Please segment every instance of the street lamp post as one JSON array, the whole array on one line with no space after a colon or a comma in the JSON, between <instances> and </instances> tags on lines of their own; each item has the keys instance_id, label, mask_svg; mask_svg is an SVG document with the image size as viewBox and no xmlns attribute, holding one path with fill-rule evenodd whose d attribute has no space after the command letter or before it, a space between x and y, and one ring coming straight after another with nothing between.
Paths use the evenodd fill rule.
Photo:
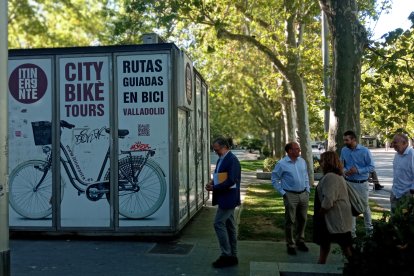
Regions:
<instances>
[{"instance_id":1,"label":"street lamp post","mask_svg":"<svg viewBox=\"0 0 414 276\"><path fill-rule=\"evenodd\" d=\"M10 276L10 260L9 237L8 210L8 146L7 148L8 140L8 108L7 77L8 51L8 37L7 33L8 21L8 10L7 0L0 0L0 79L0 276Z\"/></svg>"}]
</instances>

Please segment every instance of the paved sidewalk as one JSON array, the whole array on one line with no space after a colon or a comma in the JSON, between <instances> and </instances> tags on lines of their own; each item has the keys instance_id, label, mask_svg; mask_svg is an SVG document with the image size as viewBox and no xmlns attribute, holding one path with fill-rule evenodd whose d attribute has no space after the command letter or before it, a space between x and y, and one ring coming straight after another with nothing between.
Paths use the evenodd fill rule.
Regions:
<instances>
[{"instance_id":1,"label":"paved sidewalk","mask_svg":"<svg viewBox=\"0 0 414 276\"><path fill-rule=\"evenodd\" d=\"M131 238L107 238L53 239L14 239L10 240L11 252L11 271L14 276L37 275L41 276L56 275L62 276L71 275L188 275L259 275L251 272L251 267L257 267L262 268L269 264L304 264L315 264L318 257L319 247L314 244L308 244L311 251L307 253L299 252L297 256L287 256L285 242L239 241L239 265L234 267L219 269L214 269L210 264L218 257L220 252L212 224L216 210L209 201L184 229L179 237L170 241L138 241ZM243 198L246 186L251 183L264 182L261 180L257 180L254 173L243 173L242 194ZM327 262L341 268L343 260L341 254L332 254ZM161 253L169 252L167 254L157 253L157 247ZM240 215L240 207L235 213ZM270 275L266 273L260 275Z\"/></svg>"}]
</instances>

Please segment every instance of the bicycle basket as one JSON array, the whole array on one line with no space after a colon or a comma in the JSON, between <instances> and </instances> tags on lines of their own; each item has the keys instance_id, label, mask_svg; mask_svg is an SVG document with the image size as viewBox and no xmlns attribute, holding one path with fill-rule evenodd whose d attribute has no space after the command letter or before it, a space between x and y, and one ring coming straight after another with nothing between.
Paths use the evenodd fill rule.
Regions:
<instances>
[{"instance_id":1,"label":"bicycle basket","mask_svg":"<svg viewBox=\"0 0 414 276\"><path fill-rule=\"evenodd\" d=\"M49 145L52 143L51 122L47 121L39 121L35 122L32 122L32 127L35 145Z\"/></svg>"}]
</instances>

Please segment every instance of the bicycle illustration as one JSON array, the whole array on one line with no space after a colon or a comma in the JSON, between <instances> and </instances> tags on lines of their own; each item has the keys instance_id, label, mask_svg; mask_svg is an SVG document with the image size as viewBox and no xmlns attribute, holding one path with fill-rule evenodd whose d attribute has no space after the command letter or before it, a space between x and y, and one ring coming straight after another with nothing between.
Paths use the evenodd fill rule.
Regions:
<instances>
[{"instance_id":1,"label":"bicycle illustration","mask_svg":"<svg viewBox=\"0 0 414 276\"><path fill-rule=\"evenodd\" d=\"M155 153L155 149L151 149L147 144L141 145L137 144L125 151L120 150L118 166L119 213L126 218L135 219L142 219L155 213L163 204L166 194L166 187L165 174L157 163L151 159ZM28 160L18 165L11 173L9 177L9 201L12 208L21 216L31 219L40 219L49 216L52 212L52 175L51 170L52 166L51 139L51 122L46 121L32 122L35 145L41 145L43 152L46 156L46 160ZM110 168L103 176L105 168L110 156L110 148L108 148L96 180L92 181L82 179L74 164L76 157L69 147L60 143L61 156L60 161L67 175L70 182L80 195L84 193L89 200L96 201L101 199L105 195L108 202L110 201ZM61 132L65 129L71 129L76 126L62 120L60 122ZM129 134L128 130L120 129L117 136L121 139ZM61 177L61 199L62 201L65 182ZM109 128L105 128L105 132L110 134Z\"/></svg>"}]
</instances>

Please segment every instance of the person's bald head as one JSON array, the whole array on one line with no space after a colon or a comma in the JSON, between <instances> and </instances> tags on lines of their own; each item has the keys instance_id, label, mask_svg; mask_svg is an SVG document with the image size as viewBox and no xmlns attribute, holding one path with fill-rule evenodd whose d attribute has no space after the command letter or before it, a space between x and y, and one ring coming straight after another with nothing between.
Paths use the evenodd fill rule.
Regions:
<instances>
[{"instance_id":1,"label":"person's bald head","mask_svg":"<svg viewBox=\"0 0 414 276\"><path fill-rule=\"evenodd\" d=\"M399 133L399 134L394 135L394 137L391 143L391 147L393 147L395 151L399 153L399 154L403 154L406 149L408 146L408 141L409 143L408 137L404 134Z\"/></svg>"}]
</instances>

